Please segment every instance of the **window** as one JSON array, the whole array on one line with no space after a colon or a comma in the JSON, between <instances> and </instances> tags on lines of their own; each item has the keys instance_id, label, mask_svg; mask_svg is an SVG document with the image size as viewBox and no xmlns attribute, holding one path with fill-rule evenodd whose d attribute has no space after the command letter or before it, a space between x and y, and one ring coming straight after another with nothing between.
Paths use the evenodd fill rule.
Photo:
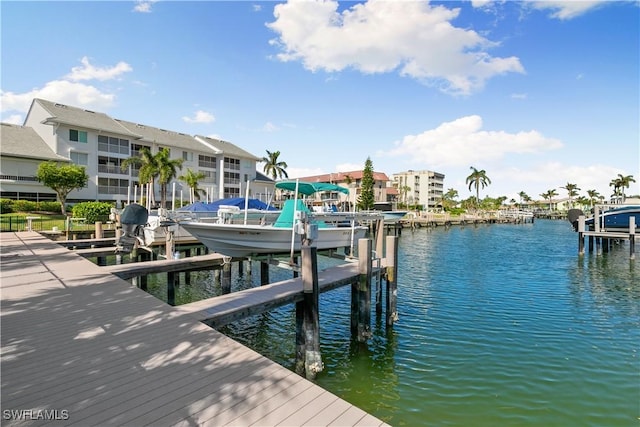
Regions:
<instances>
[{"instance_id":1,"label":"window","mask_svg":"<svg viewBox=\"0 0 640 427\"><path fill-rule=\"evenodd\" d=\"M72 141L84 143L87 143L87 133L86 131L82 131L71 129L69 131L69 140Z\"/></svg>"},{"instance_id":2,"label":"window","mask_svg":"<svg viewBox=\"0 0 640 427\"><path fill-rule=\"evenodd\" d=\"M143 148L149 149L150 151L150 147L148 146L137 144L132 143L131 146L131 156L134 157L141 157L141 153L140 153Z\"/></svg>"},{"instance_id":3,"label":"window","mask_svg":"<svg viewBox=\"0 0 640 427\"><path fill-rule=\"evenodd\" d=\"M129 181L125 179L109 178L104 178L98 177L98 194L115 194L126 195L128 190L129 185Z\"/></svg>"},{"instance_id":4,"label":"window","mask_svg":"<svg viewBox=\"0 0 640 427\"><path fill-rule=\"evenodd\" d=\"M100 156L98 159L98 172L101 173L119 174L124 175L128 175L128 171L122 171L121 166L123 159L113 157L109 157Z\"/></svg>"},{"instance_id":5,"label":"window","mask_svg":"<svg viewBox=\"0 0 640 427\"><path fill-rule=\"evenodd\" d=\"M129 155L129 140L125 139L121 139L114 137L110 137L103 135L98 135L98 150L100 151L113 153L120 154Z\"/></svg>"},{"instance_id":6,"label":"window","mask_svg":"<svg viewBox=\"0 0 640 427\"><path fill-rule=\"evenodd\" d=\"M226 157L224 159L224 165L225 169L238 170L240 170L240 161L241 160L232 158Z\"/></svg>"},{"instance_id":7,"label":"window","mask_svg":"<svg viewBox=\"0 0 640 427\"><path fill-rule=\"evenodd\" d=\"M224 191L224 197L227 198L239 197L240 196L240 192L239 188L225 188Z\"/></svg>"},{"instance_id":8,"label":"window","mask_svg":"<svg viewBox=\"0 0 640 427\"><path fill-rule=\"evenodd\" d=\"M224 184L236 184L234 185L240 184L240 175L239 173L229 172L224 172Z\"/></svg>"},{"instance_id":9,"label":"window","mask_svg":"<svg viewBox=\"0 0 640 427\"><path fill-rule=\"evenodd\" d=\"M210 183L215 183L216 181L216 171L202 170L198 172L202 172L205 176L205 179L204 177L203 182Z\"/></svg>"},{"instance_id":10,"label":"window","mask_svg":"<svg viewBox=\"0 0 640 427\"><path fill-rule=\"evenodd\" d=\"M204 167L214 169L216 168L216 158L211 156L202 155L198 155L198 166L200 167Z\"/></svg>"},{"instance_id":11,"label":"window","mask_svg":"<svg viewBox=\"0 0 640 427\"><path fill-rule=\"evenodd\" d=\"M71 153L70 151L70 158L74 164L86 166L88 165L88 155L87 153L83 153L77 152L72 151Z\"/></svg>"},{"instance_id":12,"label":"window","mask_svg":"<svg viewBox=\"0 0 640 427\"><path fill-rule=\"evenodd\" d=\"M182 157L184 161L192 162L193 160L193 154L192 152L184 151L182 153Z\"/></svg>"}]
</instances>

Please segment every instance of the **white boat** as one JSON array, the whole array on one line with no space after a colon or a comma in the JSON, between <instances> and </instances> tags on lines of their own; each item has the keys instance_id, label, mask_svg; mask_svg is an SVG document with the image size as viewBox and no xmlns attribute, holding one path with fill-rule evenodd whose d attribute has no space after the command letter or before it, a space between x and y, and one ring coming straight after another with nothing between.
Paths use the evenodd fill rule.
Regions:
<instances>
[{"instance_id":1,"label":"white boat","mask_svg":"<svg viewBox=\"0 0 640 427\"><path fill-rule=\"evenodd\" d=\"M198 239L180 225L181 220L187 221L194 220L201 222L208 222L234 224L272 224L280 212L263 203L254 199L247 199L246 206L256 206L242 210L239 206L245 204L245 199L234 198L232 199L223 199L216 202L208 203L198 202L175 211L168 211L163 208L149 214L148 221L143 230L144 245L149 246L165 244L168 237L176 244L198 243Z\"/></svg>"},{"instance_id":2,"label":"white boat","mask_svg":"<svg viewBox=\"0 0 640 427\"><path fill-rule=\"evenodd\" d=\"M319 220L309 210L304 203L297 199L287 200L276 221L269 225L210 223L195 221L179 221L180 225L211 250L232 257L247 257L263 254L281 254L299 252L304 241L320 250L344 247L352 247L357 240L364 237L368 228L351 222L350 226L344 226L336 225L332 222ZM309 194L318 191L325 191L330 184L322 184L296 183L296 193ZM275 184L281 188L289 189L290 182ZM344 187L332 186L331 190L348 191Z\"/></svg>"},{"instance_id":3,"label":"white boat","mask_svg":"<svg viewBox=\"0 0 640 427\"><path fill-rule=\"evenodd\" d=\"M165 245L168 238L172 239L174 244L178 244L197 243L197 239L176 222L169 218L167 214L160 213L156 215L152 214L149 215L147 224L143 228L143 236L144 246L150 247L156 245Z\"/></svg>"}]
</instances>

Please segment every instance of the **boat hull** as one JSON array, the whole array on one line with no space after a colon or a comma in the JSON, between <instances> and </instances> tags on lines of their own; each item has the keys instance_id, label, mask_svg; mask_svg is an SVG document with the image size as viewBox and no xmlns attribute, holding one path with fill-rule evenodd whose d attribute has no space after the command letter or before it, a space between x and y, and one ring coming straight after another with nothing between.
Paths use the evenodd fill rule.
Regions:
<instances>
[{"instance_id":1,"label":"boat hull","mask_svg":"<svg viewBox=\"0 0 640 427\"><path fill-rule=\"evenodd\" d=\"M636 229L640 224L640 206L626 206L624 207L616 208L600 213L599 217L600 227L603 229L629 229L630 219L631 217L635 217ZM595 229L594 218L590 217L585 220L585 225L590 229Z\"/></svg>"},{"instance_id":2,"label":"boat hull","mask_svg":"<svg viewBox=\"0 0 640 427\"><path fill-rule=\"evenodd\" d=\"M211 250L232 257L248 257L254 255L290 253L292 244L292 229L269 226L258 226L188 222L181 222L181 226ZM360 238L365 238L367 227L355 226L357 227L331 227L318 229L318 236L311 244L319 250L349 247ZM293 235L293 247L296 252L300 251L301 245L301 235Z\"/></svg>"}]
</instances>

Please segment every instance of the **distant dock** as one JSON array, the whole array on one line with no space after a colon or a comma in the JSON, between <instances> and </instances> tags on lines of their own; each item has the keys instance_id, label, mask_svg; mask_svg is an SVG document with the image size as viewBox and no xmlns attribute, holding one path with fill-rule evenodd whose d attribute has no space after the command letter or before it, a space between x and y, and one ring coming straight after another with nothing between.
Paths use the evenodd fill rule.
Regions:
<instances>
[{"instance_id":1,"label":"distant dock","mask_svg":"<svg viewBox=\"0 0 640 427\"><path fill-rule=\"evenodd\" d=\"M300 376L234 341L202 323L202 309L171 307L79 255L34 232L0 234L2 309L0 316L3 426L39 426L53 422L57 425L145 425L168 426L275 425L299 426L306 425L381 426L385 423Z\"/></svg>"}]
</instances>

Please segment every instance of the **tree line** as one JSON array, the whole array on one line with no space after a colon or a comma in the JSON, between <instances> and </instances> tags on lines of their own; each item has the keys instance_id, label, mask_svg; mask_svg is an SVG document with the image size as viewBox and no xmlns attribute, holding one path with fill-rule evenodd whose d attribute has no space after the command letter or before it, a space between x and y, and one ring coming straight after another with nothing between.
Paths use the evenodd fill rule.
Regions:
<instances>
[{"instance_id":1,"label":"tree line","mask_svg":"<svg viewBox=\"0 0 640 427\"><path fill-rule=\"evenodd\" d=\"M205 193L198 184L207 177L202 171L196 172L188 168L184 174L178 176L178 170L182 170L184 159L171 159L169 149L163 148L153 155L148 147L143 147L137 156L133 156L124 160L121 165L122 171L135 166L138 170L139 182L143 185L149 184L152 190L157 182L160 186L160 206L166 206L168 184L176 178L184 182L189 188L189 200L192 204ZM51 160L40 164L35 178L55 192L64 215L66 198L71 191L85 187L89 178L83 166L73 165L62 165ZM490 185L491 181L485 170L470 166L471 172L466 178L465 182L468 186L469 191L474 191L475 195L458 202L459 192L451 187L441 196L440 205L445 211L464 210L495 210L500 208L508 198L504 196L496 198L480 198L480 190ZM373 164L369 156L364 164L360 195L357 200L357 208L361 210L372 210L375 202L374 187ZM579 196L580 187L570 182L560 188L566 190L569 200L569 207L573 207L574 203L578 205L591 207L596 203L602 203L606 198L595 190L587 190L585 196ZM280 151L266 151L267 155L260 160L264 163L263 172L275 180L279 178L288 178L287 163L280 159ZM608 184L613 187L612 202L621 203L626 199L625 188L629 188L632 182L636 182L633 176L620 174ZM509 201L512 205L528 205L534 200L522 190L518 195L519 202L513 199ZM549 202L549 209L552 210L553 198L559 195L556 189L550 189L540 195L544 200ZM401 201L407 206L406 196L410 188L405 186L398 189ZM155 204L155 191L150 191L151 202Z\"/></svg>"}]
</instances>

